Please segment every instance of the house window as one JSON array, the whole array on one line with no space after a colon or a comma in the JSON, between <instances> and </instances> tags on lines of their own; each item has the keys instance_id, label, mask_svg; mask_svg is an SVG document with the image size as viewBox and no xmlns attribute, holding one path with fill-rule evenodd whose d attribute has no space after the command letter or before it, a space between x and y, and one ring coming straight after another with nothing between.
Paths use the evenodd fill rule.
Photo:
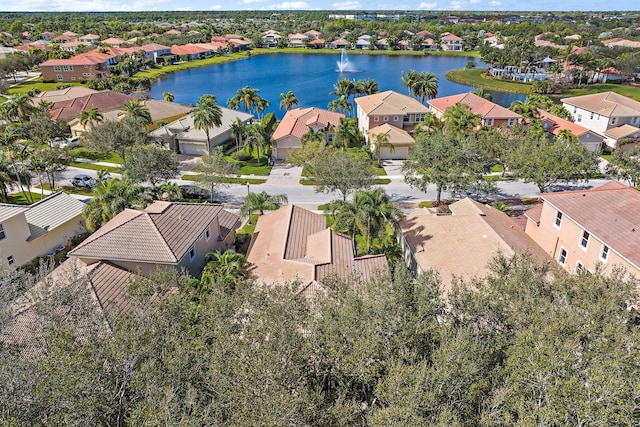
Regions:
<instances>
[{"instance_id":1,"label":"house window","mask_svg":"<svg viewBox=\"0 0 640 427\"><path fill-rule=\"evenodd\" d=\"M410 121L410 117L409 115L405 115L404 117L403 115L403 122L408 123Z\"/></svg>"},{"instance_id":2,"label":"house window","mask_svg":"<svg viewBox=\"0 0 640 427\"><path fill-rule=\"evenodd\" d=\"M14 256L13 255L9 255L7 258L7 262L9 266L13 265L15 262Z\"/></svg>"},{"instance_id":3,"label":"house window","mask_svg":"<svg viewBox=\"0 0 640 427\"><path fill-rule=\"evenodd\" d=\"M398 120L398 116L394 116L393 119L394 122L397 122Z\"/></svg>"},{"instance_id":4,"label":"house window","mask_svg":"<svg viewBox=\"0 0 640 427\"><path fill-rule=\"evenodd\" d=\"M61 71L61 66L57 65L55 66L54 67L54 71Z\"/></svg>"},{"instance_id":5,"label":"house window","mask_svg":"<svg viewBox=\"0 0 640 427\"><path fill-rule=\"evenodd\" d=\"M563 216L562 212L558 211L557 211L554 223L557 228L560 228L562 221Z\"/></svg>"},{"instance_id":6,"label":"house window","mask_svg":"<svg viewBox=\"0 0 640 427\"><path fill-rule=\"evenodd\" d=\"M192 246L189 251L190 261L193 261L195 259L196 255L196 250L195 246Z\"/></svg>"},{"instance_id":7,"label":"house window","mask_svg":"<svg viewBox=\"0 0 640 427\"><path fill-rule=\"evenodd\" d=\"M416 115L416 122L423 122L425 117L425 114L423 113L419 113L417 114Z\"/></svg>"},{"instance_id":8,"label":"house window","mask_svg":"<svg viewBox=\"0 0 640 427\"><path fill-rule=\"evenodd\" d=\"M585 271L584 269L584 265L582 262L578 261L576 262L575 273L577 274L581 273Z\"/></svg>"},{"instance_id":9,"label":"house window","mask_svg":"<svg viewBox=\"0 0 640 427\"><path fill-rule=\"evenodd\" d=\"M61 81L63 80L63 76L60 74L57 75L57 80Z\"/></svg>"},{"instance_id":10,"label":"house window","mask_svg":"<svg viewBox=\"0 0 640 427\"><path fill-rule=\"evenodd\" d=\"M611 119L611 124L613 125L617 124L617 119L618 118L614 117L612 118Z\"/></svg>"},{"instance_id":11,"label":"house window","mask_svg":"<svg viewBox=\"0 0 640 427\"><path fill-rule=\"evenodd\" d=\"M377 116L374 117L374 122L379 122L379 117Z\"/></svg>"},{"instance_id":12,"label":"house window","mask_svg":"<svg viewBox=\"0 0 640 427\"><path fill-rule=\"evenodd\" d=\"M328 133L327 136L327 141L330 143L332 143L334 138L334 134L332 133Z\"/></svg>"},{"instance_id":13,"label":"house window","mask_svg":"<svg viewBox=\"0 0 640 427\"><path fill-rule=\"evenodd\" d=\"M581 122L582 118L582 115L580 114L578 114L577 118L577 122Z\"/></svg>"},{"instance_id":14,"label":"house window","mask_svg":"<svg viewBox=\"0 0 640 427\"><path fill-rule=\"evenodd\" d=\"M0 226L0 240L2 240L6 238L6 236L3 225L1 223Z\"/></svg>"},{"instance_id":15,"label":"house window","mask_svg":"<svg viewBox=\"0 0 640 427\"><path fill-rule=\"evenodd\" d=\"M560 250L558 261L561 265L565 265L567 258L567 253L566 249L562 248Z\"/></svg>"},{"instance_id":16,"label":"house window","mask_svg":"<svg viewBox=\"0 0 640 427\"><path fill-rule=\"evenodd\" d=\"M575 107L574 106L573 114L576 114L577 112L577 108Z\"/></svg>"},{"instance_id":17,"label":"house window","mask_svg":"<svg viewBox=\"0 0 640 427\"><path fill-rule=\"evenodd\" d=\"M631 124L636 124L638 123L638 119L640 118L636 117L633 117L631 121Z\"/></svg>"},{"instance_id":18,"label":"house window","mask_svg":"<svg viewBox=\"0 0 640 427\"><path fill-rule=\"evenodd\" d=\"M603 245L602 248L600 255L600 260L604 262L607 260L609 251L609 247L605 245Z\"/></svg>"},{"instance_id":19,"label":"house window","mask_svg":"<svg viewBox=\"0 0 640 427\"><path fill-rule=\"evenodd\" d=\"M66 65L63 67L64 71L73 71L73 66L66 66Z\"/></svg>"},{"instance_id":20,"label":"house window","mask_svg":"<svg viewBox=\"0 0 640 427\"><path fill-rule=\"evenodd\" d=\"M582 236L580 241L580 245L581 247L586 249L587 248L590 235L589 234L587 231L583 231Z\"/></svg>"},{"instance_id":21,"label":"house window","mask_svg":"<svg viewBox=\"0 0 640 427\"><path fill-rule=\"evenodd\" d=\"M208 227L205 232L206 241L209 241L211 237L210 229Z\"/></svg>"},{"instance_id":22,"label":"house window","mask_svg":"<svg viewBox=\"0 0 640 427\"><path fill-rule=\"evenodd\" d=\"M512 126L515 125L516 121L516 119L515 118L512 118L508 119L508 126Z\"/></svg>"},{"instance_id":23,"label":"house window","mask_svg":"<svg viewBox=\"0 0 640 427\"><path fill-rule=\"evenodd\" d=\"M389 120L388 116L384 116L383 120L384 122L388 122Z\"/></svg>"},{"instance_id":24,"label":"house window","mask_svg":"<svg viewBox=\"0 0 640 427\"><path fill-rule=\"evenodd\" d=\"M71 77L71 80L74 81L76 80L76 77Z\"/></svg>"},{"instance_id":25,"label":"house window","mask_svg":"<svg viewBox=\"0 0 640 427\"><path fill-rule=\"evenodd\" d=\"M594 116L594 114L592 111L590 115L590 120L593 120Z\"/></svg>"},{"instance_id":26,"label":"house window","mask_svg":"<svg viewBox=\"0 0 640 427\"><path fill-rule=\"evenodd\" d=\"M493 126L494 122L495 121L491 118L485 120L485 125L488 126Z\"/></svg>"}]
</instances>

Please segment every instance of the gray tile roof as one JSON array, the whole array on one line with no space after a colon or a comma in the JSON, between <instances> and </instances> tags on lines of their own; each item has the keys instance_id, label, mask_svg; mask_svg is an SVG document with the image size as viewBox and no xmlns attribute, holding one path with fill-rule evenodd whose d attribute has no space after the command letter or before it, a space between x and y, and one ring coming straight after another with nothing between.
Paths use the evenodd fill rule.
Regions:
<instances>
[{"instance_id":1,"label":"gray tile roof","mask_svg":"<svg viewBox=\"0 0 640 427\"><path fill-rule=\"evenodd\" d=\"M84 203L62 192L58 192L30 206L25 214L31 234L28 240L33 240L62 225L81 216L84 207Z\"/></svg>"}]
</instances>

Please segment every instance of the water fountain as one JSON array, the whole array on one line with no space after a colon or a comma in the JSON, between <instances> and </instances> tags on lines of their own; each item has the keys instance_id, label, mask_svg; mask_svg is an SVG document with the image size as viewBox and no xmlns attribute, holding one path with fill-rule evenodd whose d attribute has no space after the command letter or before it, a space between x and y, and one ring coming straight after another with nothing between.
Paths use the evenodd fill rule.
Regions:
<instances>
[{"instance_id":1,"label":"water fountain","mask_svg":"<svg viewBox=\"0 0 640 427\"><path fill-rule=\"evenodd\" d=\"M341 52L340 60L337 63L337 67L338 67L337 71L341 73L345 72L349 72L353 71L351 68L351 64L349 60L348 59L347 52L345 48L343 48Z\"/></svg>"}]
</instances>

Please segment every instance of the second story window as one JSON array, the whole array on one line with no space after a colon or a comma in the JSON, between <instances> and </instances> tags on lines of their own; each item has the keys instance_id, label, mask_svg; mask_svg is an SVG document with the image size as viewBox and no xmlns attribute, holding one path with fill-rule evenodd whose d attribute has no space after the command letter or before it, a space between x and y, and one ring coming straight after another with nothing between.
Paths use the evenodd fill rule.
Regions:
<instances>
[{"instance_id":1,"label":"second story window","mask_svg":"<svg viewBox=\"0 0 640 427\"><path fill-rule=\"evenodd\" d=\"M587 231L583 231L582 236L580 241L580 245L581 247L586 249L588 245L590 235Z\"/></svg>"},{"instance_id":2,"label":"second story window","mask_svg":"<svg viewBox=\"0 0 640 427\"><path fill-rule=\"evenodd\" d=\"M389 121L389 117L388 116L384 116L383 119L384 122L388 122Z\"/></svg>"},{"instance_id":3,"label":"second story window","mask_svg":"<svg viewBox=\"0 0 640 427\"><path fill-rule=\"evenodd\" d=\"M562 212L558 211L555 218L554 223L557 228L560 228L562 221L563 216Z\"/></svg>"},{"instance_id":4,"label":"second story window","mask_svg":"<svg viewBox=\"0 0 640 427\"><path fill-rule=\"evenodd\" d=\"M610 123L611 121L612 126L613 125L617 124L617 119L616 117L612 117Z\"/></svg>"},{"instance_id":5,"label":"second story window","mask_svg":"<svg viewBox=\"0 0 640 427\"><path fill-rule=\"evenodd\" d=\"M423 113L419 113L417 114L416 115L416 122L423 122L425 117L425 114Z\"/></svg>"},{"instance_id":6,"label":"second story window","mask_svg":"<svg viewBox=\"0 0 640 427\"><path fill-rule=\"evenodd\" d=\"M393 119L394 122L397 122L398 120L398 116L394 116Z\"/></svg>"},{"instance_id":7,"label":"second story window","mask_svg":"<svg viewBox=\"0 0 640 427\"><path fill-rule=\"evenodd\" d=\"M600 255L600 260L604 262L607 260L609 251L609 247L605 245L603 245L602 248Z\"/></svg>"},{"instance_id":8,"label":"second story window","mask_svg":"<svg viewBox=\"0 0 640 427\"><path fill-rule=\"evenodd\" d=\"M57 65L55 66L54 67L54 71L61 71L61 66Z\"/></svg>"},{"instance_id":9,"label":"second story window","mask_svg":"<svg viewBox=\"0 0 640 427\"><path fill-rule=\"evenodd\" d=\"M489 118L485 120L485 125L488 126L493 126L494 122L495 121L491 118Z\"/></svg>"},{"instance_id":10,"label":"second story window","mask_svg":"<svg viewBox=\"0 0 640 427\"><path fill-rule=\"evenodd\" d=\"M558 259L558 261L561 265L565 265L567 258L567 253L566 249L562 248L561 247Z\"/></svg>"},{"instance_id":11,"label":"second story window","mask_svg":"<svg viewBox=\"0 0 640 427\"><path fill-rule=\"evenodd\" d=\"M410 121L410 117L409 115L405 115L404 117L403 115L403 122L408 123Z\"/></svg>"},{"instance_id":12,"label":"second story window","mask_svg":"<svg viewBox=\"0 0 640 427\"><path fill-rule=\"evenodd\" d=\"M196 255L196 251L195 246L192 246L189 251L190 261L193 261L195 259Z\"/></svg>"},{"instance_id":13,"label":"second story window","mask_svg":"<svg viewBox=\"0 0 640 427\"><path fill-rule=\"evenodd\" d=\"M2 224L0 224L0 240L2 240L6 238L6 234L4 228Z\"/></svg>"}]
</instances>

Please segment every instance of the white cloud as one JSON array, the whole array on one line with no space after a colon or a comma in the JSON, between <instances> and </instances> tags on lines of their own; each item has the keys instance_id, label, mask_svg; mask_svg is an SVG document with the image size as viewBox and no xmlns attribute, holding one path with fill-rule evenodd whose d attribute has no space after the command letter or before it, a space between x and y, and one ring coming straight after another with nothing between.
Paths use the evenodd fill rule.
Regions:
<instances>
[{"instance_id":1,"label":"white cloud","mask_svg":"<svg viewBox=\"0 0 640 427\"><path fill-rule=\"evenodd\" d=\"M502 2L494 0L491 1L487 4L492 7L497 7L502 5Z\"/></svg>"},{"instance_id":2,"label":"white cloud","mask_svg":"<svg viewBox=\"0 0 640 427\"><path fill-rule=\"evenodd\" d=\"M418 7L419 10L432 10L437 8L437 3L435 2L421 2Z\"/></svg>"},{"instance_id":3,"label":"white cloud","mask_svg":"<svg viewBox=\"0 0 640 427\"><path fill-rule=\"evenodd\" d=\"M470 4L477 4L481 3L481 0L470 0Z\"/></svg>"},{"instance_id":4,"label":"white cloud","mask_svg":"<svg viewBox=\"0 0 640 427\"><path fill-rule=\"evenodd\" d=\"M104 12L109 11L135 11L158 10L167 10L168 6L161 6L162 3L166 3L170 0L136 0L132 2L124 0L98 0L78 1L70 2L66 0L31 0L25 3L12 2L6 11L49 11L53 12L72 11L77 11L81 12L90 11Z\"/></svg>"},{"instance_id":5,"label":"white cloud","mask_svg":"<svg viewBox=\"0 0 640 427\"><path fill-rule=\"evenodd\" d=\"M213 5L209 7L209 10L221 10L222 8L222 6L220 5Z\"/></svg>"},{"instance_id":6,"label":"white cloud","mask_svg":"<svg viewBox=\"0 0 640 427\"><path fill-rule=\"evenodd\" d=\"M351 0L345 0L347 1L333 3L332 5L335 10L354 10L361 9L362 5L357 1Z\"/></svg>"},{"instance_id":7,"label":"white cloud","mask_svg":"<svg viewBox=\"0 0 640 427\"><path fill-rule=\"evenodd\" d=\"M465 0L465 2L457 0L454 0L450 3L449 8L451 10L459 10L463 9L466 5L467 2Z\"/></svg>"},{"instance_id":8,"label":"white cloud","mask_svg":"<svg viewBox=\"0 0 640 427\"><path fill-rule=\"evenodd\" d=\"M243 4L247 4L260 3L266 1L264 0L243 0L239 3Z\"/></svg>"}]
</instances>

